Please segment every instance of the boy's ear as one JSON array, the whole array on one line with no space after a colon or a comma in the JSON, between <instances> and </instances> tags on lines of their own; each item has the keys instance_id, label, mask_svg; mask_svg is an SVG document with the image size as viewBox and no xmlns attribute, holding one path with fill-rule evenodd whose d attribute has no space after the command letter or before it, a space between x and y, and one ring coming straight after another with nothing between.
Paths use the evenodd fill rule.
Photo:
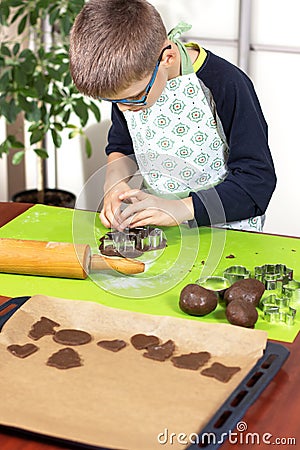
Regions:
<instances>
[{"instance_id":1,"label":"boy's ear","mask_svg":"<svg viewBox=\"0 0 300 450\"><path fill-rule=\"evenodd\" d=\"M177 60L178 60L178 56L176 50L173 48L169 49L166 49L164 53L160 64L165 66L167 68L174 65ZM174 43L173 46L174 48Z\"/></svg>"}]
</instances>

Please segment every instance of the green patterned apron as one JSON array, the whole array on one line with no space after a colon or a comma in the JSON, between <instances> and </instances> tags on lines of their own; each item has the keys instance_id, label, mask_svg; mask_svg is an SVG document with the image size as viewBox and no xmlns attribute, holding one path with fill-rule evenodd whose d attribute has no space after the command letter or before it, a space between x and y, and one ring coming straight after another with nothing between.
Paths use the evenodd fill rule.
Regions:
<instances>
[{"instance_id":1,"label":"green patterned apron","mask_svg":"<svg viewBox=\"0 0 300 450\"><path fill-rule=\"evenodd\" d=\"M168 81L164 90L154 105L142 111L134 112L127 109L124 114L133 143L136 159L145 184L149 191L157 195L170 198L187 197L191 191L206 190L222 182L226 177L228 171L226 163L229 151L222 125L210 103L206 90L194 72L193 67L185 46L176 38L184 31L191 29L189 25L181 23L169 33L169 39L177 45L181 56L181 75ZM261 216L249 219L218 225L230 228L257 231L261 231Z\"/></svg>"}]
</instances>

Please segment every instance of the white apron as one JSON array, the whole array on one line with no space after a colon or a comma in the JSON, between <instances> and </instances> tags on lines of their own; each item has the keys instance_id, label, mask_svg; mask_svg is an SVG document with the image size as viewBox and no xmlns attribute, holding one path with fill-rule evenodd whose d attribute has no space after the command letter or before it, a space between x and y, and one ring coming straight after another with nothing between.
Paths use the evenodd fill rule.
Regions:
<instances>
[{"instance_id":1,"label":"white apron","mask_svg":"<svg viewBox=\"0 0 300 450\"><path fill-rule=\"evenodd\" d=\"M159 196L165 196L170 198L187 197L191 191L206 190L222 182L226 177L228 169L226 164L229 151L224 132L220 120L214 116L203 89L194 71L188 54L183 44L176 39L177 35L191 27L181 24L169 33L169 39L177 44L181 54L181 75L168 81L164 90L154 105L142 111L136 112L126 110L124 114L133 143L136 159L145 184L149 191ZM221 224L217 225L228 228L256 231L262 231L262 224L261 217L257 217L239 221Z\"/></svg>"}]
</instances>

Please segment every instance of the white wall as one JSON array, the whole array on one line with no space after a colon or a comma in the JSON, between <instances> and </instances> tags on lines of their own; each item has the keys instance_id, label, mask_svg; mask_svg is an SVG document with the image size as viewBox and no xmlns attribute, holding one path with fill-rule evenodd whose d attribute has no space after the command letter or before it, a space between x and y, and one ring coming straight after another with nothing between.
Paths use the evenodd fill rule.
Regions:
<instances>
[{"instance_id":1,"label":"white wall","mask_svg":"<svg viewBox=\"0 0 300 450\"><path fill-rule=\"evenodd\" d=\"M269 140L278 178L277 188L271 200L268 210L265 231L276 233L300 236L300 191L299 187L300 149L300 141L296 133L299 128L299 116L300 93L299 85L300 73L300 53L284 53L280 51L251 51L250 73L255 83L262 107L269 125ZM253 0L251 42L255 45L263 45L298 48L300 52L300 33L299 28L300 4L299 0L286 0L283 4L282 0Z\"/></svg>"}]
</instances>

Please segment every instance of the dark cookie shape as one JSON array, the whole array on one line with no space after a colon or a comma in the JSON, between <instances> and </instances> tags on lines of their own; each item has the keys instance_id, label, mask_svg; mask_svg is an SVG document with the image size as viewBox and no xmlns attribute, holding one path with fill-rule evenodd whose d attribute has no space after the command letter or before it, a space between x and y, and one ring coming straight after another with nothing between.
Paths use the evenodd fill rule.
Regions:
<instances>
[{"instance_id":1,"label":"dark cookie shape","mask_svg":"<svg viewBox=\"0 0 300 450\"><path fill-rule=\"evenodd\" d=\"M201 374L205 376L210 377L217 379L217 380L225 383L229 381L235 373L236 373L242 369L239 367L234 367L226 366L220 363L215 362L217 363L213 363L211 367L201 370Z\"/></svg>"},{"instance_id":2,"label":"dark cookie shape","mask_svg":"<svg viewBox=\"0 0 300 450\"><path fill-rule=\"evenodd\" d=\"M158 345L159 343L159 338L155 336L151 335L139 334L135 334L137 335L132 336L130 340L132 345L138 350L145 349L152 345Z\"/></svg>"},{"instance_id":3,"label":"dark cookie shape","mask_svg":"<svg viewBox=\"0 0 300 450\"><path fill-rule=\"evenodd\" d=\"M261 281L251 278L239 280L233 284L225 291L224 295L224 299L227 304L234 300L239 299L246 301L244 302L252 303L255 307L258 306L260 300L265 290L265 285Z\"/></svg>"},{"instance_id":4,"label":"dark cookie shape","mask_svg":"<svg viewBox=\"0 0 300 450\"><path fill-rule=\"evenodd\" d=\"M240 326L245 327L252 328L255 324L258 319L258 313L254 305L243 300L239 299L237 300L233 300L227 305L225 313L227 319L231 324Z\"/></svg>"},{"instance_id":5,"label":"dark cookie shape","mask_svg":"<svg viewBox=\"0 0 300 450\"><path fill-rule=\"evenodd\" d=\"M33 324L31 329L29 332L28 336L34 340L37 340L46 335L51 335L55 334L54 326L55 327L57 327L61 325L52 320L45 317L41 317L39 321Z\"/></svg>"},{"instance_id":6,"label":"dark cookie shape","mask_svg":"<svg viewBox=\"0 0 300 450\"><path fill-rule=\"evenodd\" d=\"M116 339L114 340L105 340L97 342L97 345L107 350L109 350L113 352L117 352L126 347L126 342L122 340Z\"/></svg>"},{"instance_id":7,"label":"dark cookie shape","mask_svg":"<svg viewBox=\"0 0 300 450\"><path fill-rule=\"evenodd\" d=\"M188 314L198 316L203 316L208 314L214 310L217 306L218 302L218 298L216 294L212 291L205 288L197 284L187 284L182 290L180 294L179 306L182 311Z\"/></svg>"},{"instance_id":8,"label":"dark cookie shape","mask_svg":"<svg viewBox=\"0 0 300 450\"><path fill-rule=\"evenodd\" d=\"M79 355L74 349L70 348L64 348L51 355L47 361L46 365L55 367L59 369L67 369L75 367L78 367L83 365L82 363Z\"/></svg>"},{"instance_id":9,"label":"dark cookie shape","mask_svg":"<svg viewBox=\"0 0 300 450\"><path fill-rule=\"evenodd\" d=\"M28 344L22 345L15 344L7 346L7 350L15 356L19 357L20 358L25 358L31 355L36 352L39 348L34 344L30 343L26 343Z\"/></svg>"},{"instance_id":10,"label":"dark cookie shape","mask_svg":"<svg viewBox=\"0 0 300 450\"><path fill-rule=\"evenodd\" d=\"M86 332L81 330L71 329L64 329L58 331L54 334L53 339L56 342L60 344L67 345L75 345L73 346L86 344L90 342L92 338L90 334Z\"/></svg>"},{"instance_id":11,"label":"dark cookie shape","mask_svg":"<svg viewBox=\"0 0 300 450\"><path fill-rule=\"evenodd\" d=\"M152 345L147 347L147 352L146 352L142 355L147 358L153 359L159 361L164 361L169 358L170 358L175 350L175 343L171 340L167 340L164 344L158 345Z\"/></svg>"},{"instance_id":12,"label":"dark cookie shape","mask_svg":"<svg viewBox=\"0 0 300 450\"><path fill-rule=\"evenodd\" d=\"M196 353L193 353L185 354L178 356L172 357L171 360L174 366L180 368L193 370L197 370L205 364L206 364L209 359L210 359L211 355L209 352L200 352Z\"/></svg>"}]
</instances>

